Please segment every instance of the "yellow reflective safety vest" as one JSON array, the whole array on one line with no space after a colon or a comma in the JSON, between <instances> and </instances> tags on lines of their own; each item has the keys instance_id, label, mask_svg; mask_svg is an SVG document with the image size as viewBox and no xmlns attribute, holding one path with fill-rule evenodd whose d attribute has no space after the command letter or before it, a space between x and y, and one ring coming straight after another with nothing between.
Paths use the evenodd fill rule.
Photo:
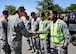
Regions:
<instances>
[{"instance_id":1,"label":"yellow reflective safety vest","mask_svg":"<svg viewBox=\"0 0 76 54\"><path fill-rule=\"evenodd\" d=\"M64 35L61 27L60 26L59 22L62 20L58 19L55 23L52 22L50 29L51 41L58 44L59 43L64 39Z\"/></svg>"},{"instance_id":2,"label":"yellow reflective safety vest","mask_svg":"<svg viewBox=\"0 0 76 54\"><path fill-rule=\"evenodd\" d=\"M39 26L39 31L42 31L46 26L46 21L48 20L43 20L45 21L40 21ZM48 34L41 34L39 35L40 39L45 39L46 38Z\"/></svg>"}]
</instances>

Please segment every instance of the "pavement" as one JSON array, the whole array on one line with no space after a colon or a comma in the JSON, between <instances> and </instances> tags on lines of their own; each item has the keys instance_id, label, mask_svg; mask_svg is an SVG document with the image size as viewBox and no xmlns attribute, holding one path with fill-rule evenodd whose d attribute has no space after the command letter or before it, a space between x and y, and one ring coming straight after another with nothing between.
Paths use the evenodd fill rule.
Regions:
<instances>
[{"instance_id":1,"label":"pavement","mask_svg":"<svg viewBox=\"0 0 76 54\"><path fill-rule=\"evenodd\" d=\"M36 54L36 52L34 53L30 53L34 50L26 51L29 49L29 45L27 43L27 38L23 37L22 42L23 40L22 47L22 54Z\"/></svg>"},{"instance_id":2,"label":"pavement","mask_svg":"<svg viewBox=\"0 0 76 54\"><path fill-rule=\"evenodd\" d=\"M22 50L22 54L37 54L35 53L30 53L33 51L27 51L28 47L29 48L25 37L23 37L23 45ZM76 54L76 46L74 46L70 43L68 47L68 54Z\"/></svg>"},{"instance_id":3,"label":"pavement","mask_svg":"<svg viewBox=\"0 0 76 54\"><path fill-rule=\"evenodd\" d=\"M37 54L35 53L31 53L32 51L33 50L29 51L26 51L30 48L29 47L26 40L28 39L24 37L22 39L22 54ZM67 54L76 54L76 46L74 46L70 43L68 47L68 51L69 53ZM0 47L0 49L1 49L1 48ZM0 54L1 54L1 53L0 52Z\"/></svg>"}]
</instances>

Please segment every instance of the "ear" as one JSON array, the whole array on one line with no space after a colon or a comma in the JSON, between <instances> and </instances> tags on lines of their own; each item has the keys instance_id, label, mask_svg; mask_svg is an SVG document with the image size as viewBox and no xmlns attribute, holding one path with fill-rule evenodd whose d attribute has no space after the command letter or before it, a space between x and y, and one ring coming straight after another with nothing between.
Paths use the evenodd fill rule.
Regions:
<instances>
[{"instance_id":1,"label":"ear","mask_svg":"<svg viewBox=\"0 0 76 54\"><path fill-rule=\"evenodd\" d=\"M57 17L56 13L55 15L54 13L54 17Z\"/></svg>"}]
</instances>

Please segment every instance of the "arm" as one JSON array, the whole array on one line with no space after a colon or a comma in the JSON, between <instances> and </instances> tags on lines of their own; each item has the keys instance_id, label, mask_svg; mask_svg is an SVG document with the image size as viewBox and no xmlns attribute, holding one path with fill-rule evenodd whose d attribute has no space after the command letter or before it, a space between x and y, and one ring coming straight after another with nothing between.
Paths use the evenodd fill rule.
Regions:
<instances>
[{"instance_id":1,"label":"arm","mask_svg":"<svg viewBox=\"0 0 76 54\"><path fill-rule=\"evenodd\" d=\"M0 22L0 40L5 40L5 38L6 40L4 31L3 27L2 22Z\"/></svg>"},{"instance_id":2,"label":"arm","mask_svg":"<svg viewBox=\"0 0 76 54\"><path fill-rule=\"evenodd\" d=\"M51 24L52 23L48 24L46 28L41 31L38 31L38 33L47 33L50 28Z\"/></svg>"},{"instance_id":3,"label":"arm","mask_svg":"<svg viewBox=\"0 0 76 54\"><path fill-rule=\"evenodd\" d=\"M0 41L1 41L1 48L3 48L5 46L5 40L7 39L5 38L4 30L3 30L2 22L0 21ZM1 19L0 19L1 20Z\"/></svg>"},{"instance_id":4,"label":"arm","mask_svg":"<svg viewBox=\"0 0 76 54\"><path fill-rule=\"evenodd\" d=\"M29 33L25 27L24 23L23 22L19 22L21 23L18 23L17 27L18 27L22 35L26 36L24 37L28 37L35 36L31 33Z\"/></svg>"},{"instance_id":5,"label":"arm","mask_svg":"<svg viewBox=\"0 0 76 54\"><path fill-rule=\"evenodd\" d=\"M64 45L68 45L70 43L71 35L70 35L68 27L66 23L64 22L62 22L62 28L64 35L65 40L64 41Z\"/></svg>"}]
</instances>

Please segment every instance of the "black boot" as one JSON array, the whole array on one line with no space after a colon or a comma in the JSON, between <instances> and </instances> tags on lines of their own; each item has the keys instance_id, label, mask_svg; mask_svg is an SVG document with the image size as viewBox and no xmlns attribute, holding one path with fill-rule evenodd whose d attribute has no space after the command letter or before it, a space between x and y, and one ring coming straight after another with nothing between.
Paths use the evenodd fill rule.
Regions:
<instances>
[{"instance_id":1,"label":"black boot","mask_svg":"<svg viewBox=\"0 0 76 54\"><path fill-rule=\"evenodd\" d=\"M32 46L30 46L30 48L26 51L32 50Z\"/></svg>"},{"instance_id":2,"label":"black boot","mask_svg":"<svg viewBox=\"0 0 76 54\"><path fill-rule=\"evenodd\" d=\"M36 51L34 50L32 53L34 53Z\"/></svg>"}]
</instances>

